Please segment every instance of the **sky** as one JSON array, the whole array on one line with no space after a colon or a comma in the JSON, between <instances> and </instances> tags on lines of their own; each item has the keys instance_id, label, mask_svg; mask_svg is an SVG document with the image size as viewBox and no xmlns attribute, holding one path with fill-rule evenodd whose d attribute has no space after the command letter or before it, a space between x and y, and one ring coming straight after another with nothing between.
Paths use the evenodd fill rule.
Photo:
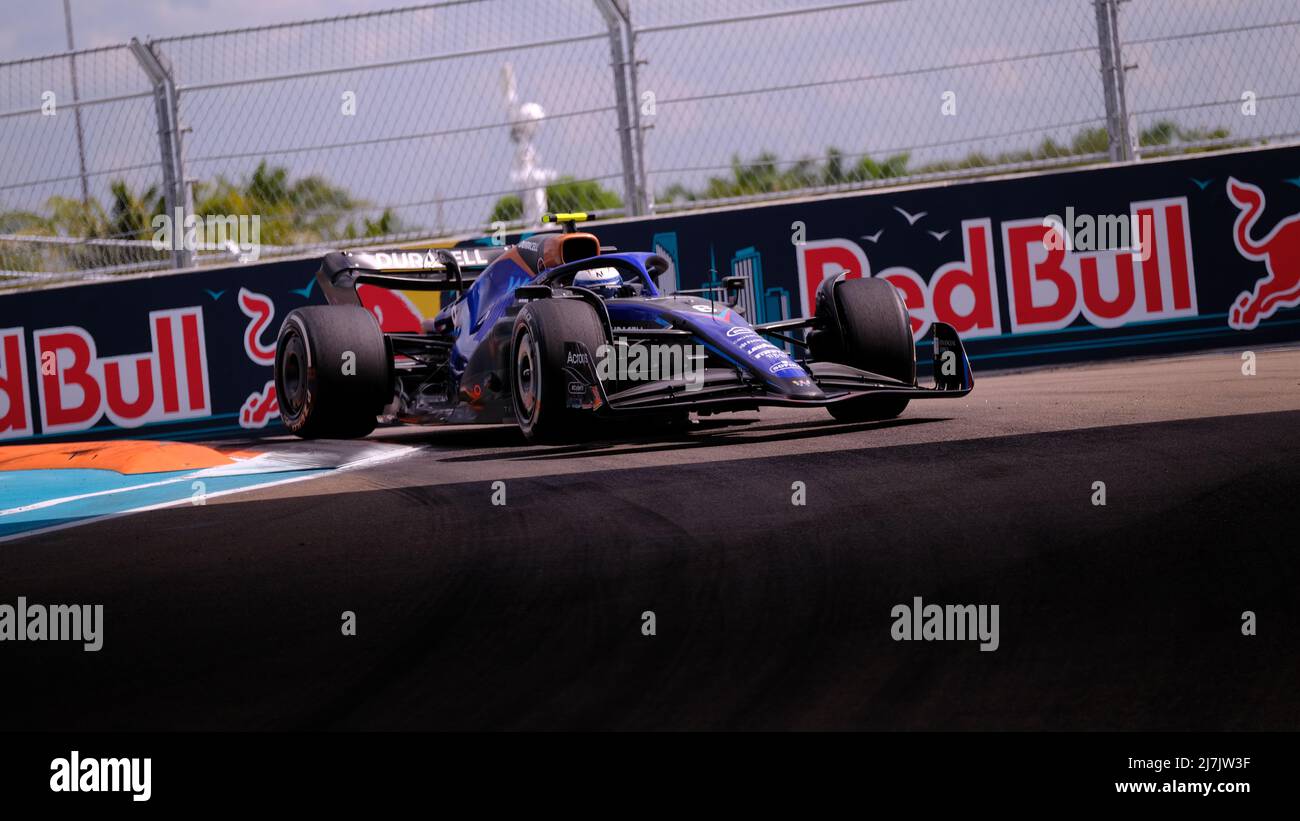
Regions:
<instances>
[{"instance_id":1,"label":"sky","mask_svg":"<svg viewBox=\"0 0 1300 821\"><path fill-rule=\"evenodd\" d=\"M281 23L304 19L368 11L409 4L391 0L71 0L75 44L79 49L125 42L134 36L142 39ZM62 0L0 0L4 23L0 27L0 60L40 56L67 50Z\"/></svg>"},{"instance_id":2,"label":"sky","mask_svg":"<svg viewBox=\"0 0 1300 821\"><path fill-rule=\"evenodd\" d=\"M441 9L212 37L189 35L394 8L399 0L71 0L79 49L164 37L160 47L175 67L186 134L187 175L202 180L245 178L262 158L302 175L322 175L376 207L392 206L408 226L457 228L484 223L494 201L511 188L509 139L500 79L503 63L515 65L521 99L540 103L549 115L536 140L544 167L620 189L621 167L607 44L602 25L589 0L490 0ZM698 188L712 175L727 175L731 159L770 151L786 162L823 155L833 145L853 158L908 152L919 162L1030 148L1048 136L1065 143L1083 127L1100 125L1103 111L1092 0L908 0L826 12L638 34L641 91L655 96L644 142L652 187L659 192L676 181ZM1130 104L1142 127L1165 117L1190 126L1225 126L1242 137L1300 132L1300 4L1287 0L1131 0L1121 11ZM0 116L0 209L39 209L51 194L77 195L76 132L69 117ZM45 90L69 99L65 61L10 62L65 50L61 0L0 0L0 112L35 111ZM158 148L151 102L147 97L83 109L84 143L97 197L118 177L139 189L157 182ZM638 27L831 4L825 0L630 0ZM82 99L147 91L135 60L125 50L88 56L77 62ZM374 62L495 48L488 54L372 70ZM326 74L247 85L219 85L247 78L277 77L315 68ZM1236 100L1247 89L1263 99L1257 117L1243 117ZM355 93L358 116L340 116L340 98ZM940 112L946 93L955 94L956 116ZM1187 33L1221 31L1208 37L1182 38Z\"/></svg>"}]
</instances>

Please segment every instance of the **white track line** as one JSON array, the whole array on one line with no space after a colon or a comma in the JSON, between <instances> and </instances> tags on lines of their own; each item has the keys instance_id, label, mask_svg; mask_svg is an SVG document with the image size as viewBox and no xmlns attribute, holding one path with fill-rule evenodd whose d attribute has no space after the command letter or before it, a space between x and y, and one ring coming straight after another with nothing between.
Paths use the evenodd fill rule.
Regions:
<instances>
[{"instance_id":1,"label":"white track line","mask_svg":"<svg viewBox=\"0 0 1300 821\"><path fill-rule=\"evenodd\" d=\"M179 483L194 478L192 474L180 477L175 477L171 479L119 488L114 488L100 491L50 499L0 511L0 517L18 514L91 498L104 496Z\"/></svg>"},{"instance_id":2,"label":"white track line","mask_svg":"<svg viewBox=\"0 0 1300 821\"><path fill-rule=\"evenodd\" d=\"M289 463L269 463L264 458L260 467L256 464L261 457L274 454L268 453L245 462L208 468L199 468L185 475L169 479L45 500L0 511L0 517L18 514L77 501L196 480L212 478L225 478L312 470L333 471L341 468L322 466L294 466Z\"/></svg>"}]
</instances>

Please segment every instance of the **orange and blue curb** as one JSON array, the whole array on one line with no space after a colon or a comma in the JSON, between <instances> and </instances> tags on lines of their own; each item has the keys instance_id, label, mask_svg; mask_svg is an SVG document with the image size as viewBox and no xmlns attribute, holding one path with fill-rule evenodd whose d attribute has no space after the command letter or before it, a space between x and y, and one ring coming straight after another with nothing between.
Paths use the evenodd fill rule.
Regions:
<instances>
[{"instance_id":1,"label":"orange and blue curb","mask_svg":"<svg viewBox=\"0 0 1300 821\"><path fill-rule=\"evenodd\" d=\"M212 497L321 476L390 459L415 450L407 447L363 442L227 448L196 443L131 440L0 446L0 540L32 535L108 518L183 504L202 504Z\"/></svg>"}]
</instances>

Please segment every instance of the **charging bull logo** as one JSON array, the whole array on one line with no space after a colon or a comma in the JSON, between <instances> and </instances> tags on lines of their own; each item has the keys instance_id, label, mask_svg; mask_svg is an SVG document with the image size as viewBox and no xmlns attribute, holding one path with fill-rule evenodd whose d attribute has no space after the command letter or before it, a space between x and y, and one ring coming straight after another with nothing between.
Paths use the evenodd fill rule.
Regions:
<instances>
[{"instance_id":1,"label":"charging bull logo","mask_svg":"<svg viewBox=\"0 0 1300 821\"><path fill-rule=\"evenodd\" d=\"M237 302L241 311L249 320L243 335L244 350L251 362L263 366L273 366L275 358L275 341L273 336L268 343L263 341L264 334L269 330L276 313L273 300L265 295L241 287L238 293ZM268 380L261 391L254 391L242 403L239 415L239 425L246 429L262 429L272 420L279 417L279 411L274 380Z\"/></svg>"},{"instance_id":2,"label":"charging bull logo","mask_svg":"<svg viewBox=\"0 0 1300 821\"><path fill-rule=\"evenodd\" d=\"M237 301L240 311L249 319L243 334L243 345L246 356L257 365L271 367L275 361L274 319L276 314L274 301L267 295L240 288ZM364 306L375 315L383 331L389 333L420 332L422 318L420 312L404 294L377 286L363 285L356 290ZM267 380L261 390L251 392L242 403L238 418L240 426L246 429L261 429L280 416L274 380Z\"/></svg>"},{"instance_id":3,"label":"charging bull logo","mask_svg":"<svg viewBox=\"0 0 1300 821\"><path fill-rule=\"evenodd\" d=\"M422 326L422 316L420 311L404 293L379 286L364 284L357 287L358 296L362 303L376 318L385 333L420 333Z\"/></svg>"},{"instance_id":4,"label":"charging bull logo","mask_svg":"<svg viewBox=\"0 0 1300 821\"><path fill-rule=\"evenodd\" d=\"M275 342L273 338L269 344L264 344L262 338L275 316L275 307L273 301L268 297L241 287L238 293L237 302L242 313L250 319L245 331L243 338L245 352L251 361L259 365L270 366L274 364L275 350Z\"/></svg>"},{"instance_id":5,"label":"charging bull logo","mask_svg":"<svg viewBox=\"0 0 1300 821\"><path fill-rule=\"evenodd\" d=\"M239 421L241 427L248 429L263 429L272 419L280 417L274 380L268 380L260 392L255 391L247 397L241 407Z\"/></svg>"},{"instance_id":6,"label":"charging bull logo","mask_svg":"<svg viewBox=\"0 0 1300 821\"><path fill-rule=\"evenodd\" d=\"M1264 238L1252 239L1251 234L1265 207L1265 196L1259 187L1230 178L1227 182L1227 195L1240 212L1234 224L1233 237L1238 252L1249 261L1264 261L1267 275L1256 282L1253 290L1241 293L1229 311L1228 324L1233 328L1247 330L1257 327L1260 321L1268 318L1281 308L1300 306L1300 213L1282 219Z\"/></svg>"}]
</instances>

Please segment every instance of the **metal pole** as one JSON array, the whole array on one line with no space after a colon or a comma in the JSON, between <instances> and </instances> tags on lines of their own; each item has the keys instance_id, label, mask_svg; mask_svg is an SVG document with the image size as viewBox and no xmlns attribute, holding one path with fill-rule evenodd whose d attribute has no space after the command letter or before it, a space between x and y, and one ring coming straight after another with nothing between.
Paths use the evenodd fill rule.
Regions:
<instances>
[{"instance_id":1,"label":"metal pole","mask_svg":"<svg viewBox=\"0 0 1300 821\"><path fill-rule=\"evenodd\" d=\"M74 119L78 150L80 181L83 204L89 206L90 201L85 154L85 146L81 112L81 108L78 104L74 109ZM69 53L70 75L73 103L79 102L79 94L73 28L71 19L70 0L63 0L67 45Z\"/></svg>"},{"instance_id":2,"label":"metal pole","mask_svg":"<svg viewBox=\"0 0 1300 821\"><path fill-rule=\"evenodd\" d=\"M645 169L644 138L646 126L642 126L639 85L639 63L636 57L635 39L636 34L632 24L629 0L614 0L622 18L627 52L627 60L631 97L631 124L635 138L635 153L638 202L642 214L652 213L652 205L648 192L648 181Z\"/></svg>"},{"instance_id":3,"label":"metal pole","mask_svg":"<svg viewBox=\"0 0 1300 821\"><path fill-rule=\"evenodd\" d=\"M177 116L178 102L175 87L170 74L149 46L143 44L136 38L131 38L130 47L153 85L162 165L164 195L168 218L172 220L173 265L178 268L191 267L193 254L177 239L183 239L185 230L183 221L191 212L185 181L181 150L181 137ZM175 224L178 210L182 223Z\"/></svg>"},{"instance_id":4,"label":"metal pole","mask_svg":"<svg viewBox=\"0 0 1300 821\"><path fill-rule=\"evenodd\" d=\"M1123 113L1125 106L1123 99L1122 67L1117 54L1117 41L1114 30L1116 19L1113 0L1095 0L1098 40L1106 112L1109 156L1112 161L1128 161L1131 157L1131 145L1129 141L1127 120Z\"/></svg>"},{"instance_id":5,"label":"metal pole","mask_svg":"<svg viewBox=\"0 0 1300 821\"><path fill-rule=\"evenodd\" d=\"M1124 0L1109 0L1110 12L1110 32L1112 39L1112 58L1114 62L1120 131L1120 138L1125 149L1125 160L1136 159L1137 149L1137 142L1131 128L1131 122L1127 107L1126 84L1126 74L1130 67L1125 65L1122 53L1119 26L1119 4Z\"/></svg>"},{"instance_id":6,"label":"metal pole","mask_svg":"<svg viewBox=\"0 0 1300 821\"><path fill-rule=\"evenodd\" d=\"M609 37L613 69L623 174L624 196L626 207L633 216L640 216L642 212L636 178L632 128L629 120L630 116L626 75L627 60L623 40L623 29L620 15L614 6L613 0L595 0L596 6L606 21Z\"/></svg>"}]
</instances>

